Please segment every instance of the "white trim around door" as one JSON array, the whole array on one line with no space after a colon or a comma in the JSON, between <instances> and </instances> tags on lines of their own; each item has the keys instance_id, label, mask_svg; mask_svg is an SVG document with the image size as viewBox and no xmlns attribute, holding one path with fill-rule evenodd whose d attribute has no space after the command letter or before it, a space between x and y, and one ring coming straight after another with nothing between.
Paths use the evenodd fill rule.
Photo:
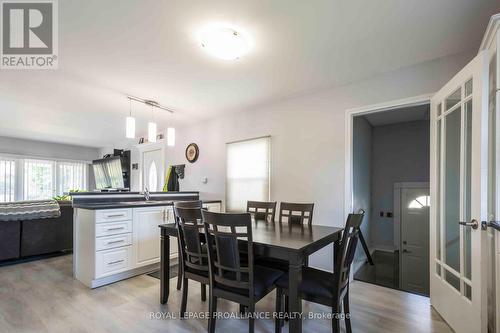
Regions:
<instances>
[{"instance_id":1,"label":"white trim around door","mask_svg":"<svg viewBox=\"0 0 500 333\"><path fill-rule=\"evenodd\" d=\"M345 126L346 130L345 145L345 188L344 211L345 216L353 212L353 133L353 121L354 117L364 115L386 111L401 108L430 104L430 101L433 94L431 93L418 96L402 99L356 108L346 110L346 122Z\"/></svg>"}]
</instances>

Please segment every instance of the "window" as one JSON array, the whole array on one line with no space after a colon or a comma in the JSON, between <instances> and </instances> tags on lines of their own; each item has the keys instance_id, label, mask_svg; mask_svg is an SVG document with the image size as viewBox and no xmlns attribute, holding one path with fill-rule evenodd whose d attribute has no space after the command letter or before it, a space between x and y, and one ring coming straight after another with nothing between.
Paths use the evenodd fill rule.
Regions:
<instances>
[{"instance_id":1,"label":"window","mask_svg":"<svg viewBox=\"0 0 500 333\"><path fill-rule=\"evenodd\" d=\"M430 196L421 196L411 201L408 208L413 209L419 209L425 207L430 207Z\"/></svg>"},{"instance_id":2,"label":"window","mask_svg":"<svg viewBox=\"0 0 500 333\"><path fill-rule=\"evenodd\" d=\"M228 211L245 211L247 200L264 201L269 201L270 195L270 137L264 137L262 138L254 139L232 143L228 143L226 147L227 159L226 192L226 207Z\"/></svg>"},{"instance_id":3,"label":"window","mask_svg":"<svg viewBox=\"0 0 500 333\"><path fill-rule=\"evenodd\" d=\"M9 159L0 159L0 202L9 202L15 200L16 173L16 161Z\"/></svg>"},{"instance_id":4,"label":"window","mask_svg":"<svg viewBox=\"0 0 500 333\"><path fill-rule=\"evenodd\" d=\"M38 160L24 160L24 185L23 200L35 200L48 199L54 196L54 161Z\"/></svg>"},{"instance_id":5,"label":"window","mask_svg":"<svg viewBox=\"0 0 500 333\"><path fill-rule=\"evenodd\" d=\"M88 168L87 163L27 158L9 155L0 156L0 202L10 202L18 200L37 200L50 199L56 195L60 195L71 190L87 190Z\"/></svg>"},{"instance_id":6,"label":"window","mask_svg":"<svg viewBox=\"0 0 500 333\"><path fill-rule=\"evenodd\" d=\"M56 180L57 186L57 194L60 195L71 190L86 190L86 184L87 165L83 163L69 162L57 162L57 176Z\"/></svg>"}]
</instances>

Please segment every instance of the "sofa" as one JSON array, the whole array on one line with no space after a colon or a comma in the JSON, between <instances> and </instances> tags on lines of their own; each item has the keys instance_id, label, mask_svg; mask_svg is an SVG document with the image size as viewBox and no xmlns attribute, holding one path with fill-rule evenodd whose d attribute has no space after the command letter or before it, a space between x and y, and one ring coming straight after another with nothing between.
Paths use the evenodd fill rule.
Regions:
<instances>
[{"instance_id":1,"label":"sofa","mask_svg":"<svg viewBox=\"0 0 500 333\"><path fill-rule=\"evenodd\" d=\"M11 217L8 219L0 220L0 261L22 259L29 257L53 253L70 251L73 247L73 210L71 202L59 202L59 209L60 213L49 215L41 213L37 215L23 216L19 214L15 217Z\"/></svg>"}]
</instances>

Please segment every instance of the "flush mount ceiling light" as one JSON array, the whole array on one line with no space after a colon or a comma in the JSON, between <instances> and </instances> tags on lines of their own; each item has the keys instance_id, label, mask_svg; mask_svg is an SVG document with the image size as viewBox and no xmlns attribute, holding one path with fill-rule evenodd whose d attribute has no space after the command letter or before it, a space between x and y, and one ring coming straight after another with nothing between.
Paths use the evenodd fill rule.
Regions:
<instances>
[{"instance_id":1,"label":"flush mount ceiling light","mask_svg":"<svg viewBox=\"0 0 500 333\"><path fill-rule=\"evenodd\" d=\"M200 38L201 46L211 55L224 60L235 60L248 53L251 47L250 40L246 34L237 28L226 25L222 25L214 25L208 26L201 31Z\"/></svg>"}]
</instances>

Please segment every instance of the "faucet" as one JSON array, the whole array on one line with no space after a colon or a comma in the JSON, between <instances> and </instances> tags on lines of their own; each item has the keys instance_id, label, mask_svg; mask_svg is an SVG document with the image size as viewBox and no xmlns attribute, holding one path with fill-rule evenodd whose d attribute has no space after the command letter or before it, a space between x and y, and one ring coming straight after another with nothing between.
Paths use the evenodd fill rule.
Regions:
<instances>
[{"instance_id":1,"label":"faucet","mask_svg":"<svg viewBox=\"0 0 500 333\"><path fill-rule=\"evenodd\" d=\"M144 194L143 192L144 198L147 201L151 200L150 199L150 193L147 187L145 187Z\"/></svg>"}]
</instances>

